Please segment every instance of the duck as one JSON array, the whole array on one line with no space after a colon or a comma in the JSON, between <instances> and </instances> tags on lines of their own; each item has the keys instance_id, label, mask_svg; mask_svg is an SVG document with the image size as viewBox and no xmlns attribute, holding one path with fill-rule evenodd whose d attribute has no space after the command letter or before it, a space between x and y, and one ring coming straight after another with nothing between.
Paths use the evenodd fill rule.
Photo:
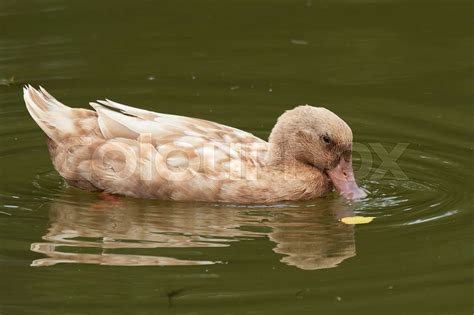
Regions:
<instances>
[{"instance_id":1,"label":"duck","mask_svg":"<svg viewBox=\"0 0 474 315\"><path fill-rule=\"evenodd\" d=\"M365 198L368 193L357 185L352 166L352 130L344 120L326 108L302 105L286 111L279 117L266 141L246 131L203 119L159 113L122 104L107 99L89 103L92 109L68 107L49 94L43 87L35 88L28 84L22 89L27 111L45 134L48 149L54 168L70 186L106 194L151 199L241 204L266 204L314 199L325 196L335 190L344 198L352 200Z\"/></svg>"}]
</instances>

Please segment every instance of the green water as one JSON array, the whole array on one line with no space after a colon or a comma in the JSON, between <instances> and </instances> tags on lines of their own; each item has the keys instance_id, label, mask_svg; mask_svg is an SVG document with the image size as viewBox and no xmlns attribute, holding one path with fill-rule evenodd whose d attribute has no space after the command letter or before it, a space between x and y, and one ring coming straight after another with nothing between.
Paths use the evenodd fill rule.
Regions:
<instances>
[{"instance_id":1,"label":"green water","mask_svg":"<svg viewBox=\"0 0 474 315\"><path fill-rule=\"evenodd\" d=\"M0 79L15 76L16 83L0 88L0 314L473 314L472 162L473 154L473 50L472 3L468 1L261 0L249 1L78 1L62 0L26 1L0 0ZM289 203L266 207L246 207L124 199L114 202L100 200L97 195L67 187L51 166L43 135L26 111L20 91L24 83L43 86L67 105L86 107L89 101L106 98L156 111L205 118L238 127L266 139L278 115L297 104L324 105L343 117L353 128L356 143L355 164L360 185L372 193L366 200L350 204L335 195L305 203ZM340 224L338 218L351 214L377 217L371 224L354 226ZM383 165L399 142L409 144L396 161L401 171Z\"/></svg>"}]
</instances>

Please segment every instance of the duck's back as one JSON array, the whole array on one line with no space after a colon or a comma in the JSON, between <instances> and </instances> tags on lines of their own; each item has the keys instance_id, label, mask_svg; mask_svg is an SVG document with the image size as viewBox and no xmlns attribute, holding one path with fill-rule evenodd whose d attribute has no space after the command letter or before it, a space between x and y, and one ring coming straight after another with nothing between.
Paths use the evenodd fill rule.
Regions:
<instances>
[{"instance_id":1,"label":"duck's back","mask_svg":"<svg viewBox=\"0 0 474 315\"><path fill-rule=\"evenodd\" d=\"M250 174L263 164L263 159L268 149L268 143L244 131L212 122L193 118L155 113L108 101L90 104L96 111L70 108L59 102L42 88L38 91L30 86L24 89L24 96L29 112L48 137L48 144L53 163L56 169L71 185L90 190L101 190L106 192L138 197L183 200L217 201L219 192L224 182L241 178Z\"/></svg>"}]
</instances>

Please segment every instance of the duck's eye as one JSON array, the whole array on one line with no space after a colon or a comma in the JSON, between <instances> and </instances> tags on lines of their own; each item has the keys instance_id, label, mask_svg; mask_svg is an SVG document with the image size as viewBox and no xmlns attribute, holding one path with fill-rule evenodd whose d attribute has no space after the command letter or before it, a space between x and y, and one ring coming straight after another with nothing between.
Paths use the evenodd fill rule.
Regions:
<instances>
[{"instance_id":1,"label":"duck's eye","mask_svg":"<svg viewBox=\"0 0 474 315\"><path fill-rule=\"evenodd\" d=\"M324 142L326 144L330 144L331 142L331 140L329 136L327 135L322 135L321 138L322 142Z\"/></svg>"}]
</instances>

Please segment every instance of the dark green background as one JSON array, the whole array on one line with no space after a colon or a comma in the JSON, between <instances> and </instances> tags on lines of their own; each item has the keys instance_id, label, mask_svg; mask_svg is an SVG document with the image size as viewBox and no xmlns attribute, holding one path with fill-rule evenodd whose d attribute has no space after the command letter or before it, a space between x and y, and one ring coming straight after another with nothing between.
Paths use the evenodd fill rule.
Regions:
<instances>
[{"instance_id":1,"label":"dark green background","mask_svg":"<svg viewBox=\"0 0 474 315\"><path fill-rule=\"evenodd\" d=\"M16 84L0 87L0 314L448 314L473 314L472 178L473 32L471 1L362 1L354 0L156 1L0 0L0 79L15 76ZM277 117L285 110L300 104L324 105L338 114L352 126L358 151L354 156L356 169L369 155L373 160L368 172L357 171L360 185L372 192L368 200L350 205L335 195L308 203L283 204L267 208L248 208L199 204L177 204L155 201L123 200L117 203L103 203L96 195L67 188L52 169L42 133L26 112L20 90L24 84L41 85L68 105L86 107L89 101L105 98L161 112L188 115L217 121L267 137ZM98 265L111 254L130 265L136 255L223 263L199 266L118 266ZM373 151L367 143L380 143L389 152L398 143L410 143L397 162L408 179L401 180L379 168L384 155ZM336 218L346 211L376 218L372 224L353 227L340 224ZM305 270L288 263L281 251L305 258L315 270ZM322 268L338 257L346 257L336 268ZM32 262L53 264L49 266L31 267ZM168 297L177 291L170 308ZM64 264L75 259L86 263Z\"/></svg>"}]
</instances>

